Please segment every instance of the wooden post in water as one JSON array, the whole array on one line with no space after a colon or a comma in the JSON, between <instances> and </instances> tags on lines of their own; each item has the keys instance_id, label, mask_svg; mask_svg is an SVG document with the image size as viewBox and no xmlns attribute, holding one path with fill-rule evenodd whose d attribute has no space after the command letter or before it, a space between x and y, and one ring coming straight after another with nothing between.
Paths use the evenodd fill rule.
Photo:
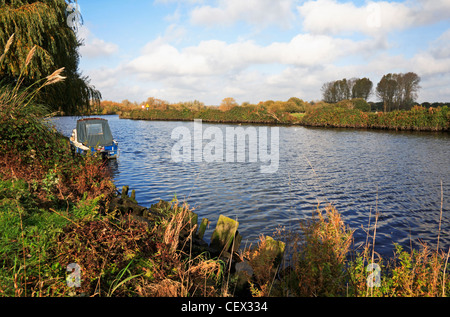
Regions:
<instances>
[{"instance_id":1,"label":"wooden post in water","mask_svg":"<svg viewBox=\"0 0 450 317\"><path fill-rule=\"evenodd\" d=\"M235 238L239 224L238 222L230 218L220 215L219 219L217 223L216 228L213 233L211 238L211 242L210 246L218 250L222 250L228 252L228 251L232 245L233 241L235 241L235 244L233 249L237 249L236 243Z\"/></svg>"},{"instance_id":2,"label":"wooden post in water","mask_svg":"<svg viewBox=\"0 0 450 317\"><path fill-rule=\"evenodd\" d=\"M201 239L203 239L206 229L210 222L209 221L207 218L203 218L199 228L198 234L198 238Z\"/></svg>"},{"instance_id":3,"label":"wooden post in water","mask_svg":"<svg viewBox=\"0 0 450 317\"><path fill-rule=\"evenodd\" d=\"M121 195L122 199L126 199L124 198L128 197L129 186L123 186L122 193Z\"/></svg>"}]
</instances>

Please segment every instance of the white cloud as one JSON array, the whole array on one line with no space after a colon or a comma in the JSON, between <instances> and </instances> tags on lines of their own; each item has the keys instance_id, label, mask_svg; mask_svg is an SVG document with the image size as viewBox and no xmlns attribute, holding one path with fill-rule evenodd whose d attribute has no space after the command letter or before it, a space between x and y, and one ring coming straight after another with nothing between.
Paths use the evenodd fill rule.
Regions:
<instances>
[{"instance_id":1,"label":"white cloud","mask_svg":"<svg viewBox=\"0 0 450 317\"><path fill-rule=\"evenodd\" d=\"M382 50L373 55L369 54L377 44L369 41L354 41L334 38L323 35L300 34L288 42L277 42L263 47L250 41L227 44L226 42L214 40L201 42L197 45L179 49L167 43L157 43L147 45L141 56L133 60L122 69L122 73L131 78L137 77L143 85L156 86L151 92L153 96L173 102L198 99L208 104L219 104L224 97L233 97L239 102L247 101L256 103L265 100L286 100L294 95L308 101L321 99L320 87L326 82L343 78L362 77L370 77L376 86L381 76L389 72L401 72L414 71L420 75L427 90L422 96L429 97L434 88L426 84L450 73L450 57L440 58L432 55L431 50L416 53L410 59L400 55L392 55ZM367 53L367 59L341 64L336 62L343 58L358 57ZM450 98L447 87L443 84L437 88L443 99ZM263 69L272 69L272 65L280 65L267 72ZM444 46L448 42L440 41ZM440 38L445 39L446 33Z\"/></svg>"},{"instance_id":2,"label":"white cloud","mask_svg":"<svg viewBox=\"0 0 450 317\"><path fill-rule=\"evenodd\" d=\"M141 77L155 78L169 76L180 76L191 75L198 76L210 74L213 72L210 64L203 55L188 52L190 51L181 52L176 48L174 46L157 41L146 45L143 55L140 56L128 63L127 68L132 71L142 75Z\"/></svg>"},{"instance_id":3,"label":"white cloud","mask_svg":"<svg viewBox=\"0 0 450 317\"><path fill-rule=\"evenodd\" d=\"M450 56L450 30L445 31L440 37L431 44L430 53L436 58L449 58Z\"/></svg>"},{"instance_id":4,"label":"white cloud","mask_svg":"<svg viewBox=\"0 0 450 317\"><path fill-rule=\"evenodd\" d=\"M222 75L238 72L253 66L269 64L304 66L311 66L324 63L331 63L342 57L371 50L376 48L377 43L372 41L365 41L357 42L347 39L342 39L321 35L299 34L289 42L275 42L266 46L258 45L251 41L238 42L229 44L223 41L216 40L202 41L198 45L179 49L165 42L160 38L146 45L142 55L129 62L127 66L129 70L149 79L161 78L167 76L199 76Z\"/></svg>"},{"instance_id":5,"label":"white cloud","mask_svg":"<svg viewBox=\"0 0 450 317\"><path fill-rule=\"evenodd\" d=\"M338 73L335 69L340 69L342 74L349 74L348 70L329 66L340 59L376 51L378 45L377 41L356 41L331 37L324 35L298 34L287 42L275 42L265 46L249 41L230 43L217 40L202 41L196 45L183 48L178 48L170 44L161 37L147 44L139 56L125 64L121 71L127 76L137 78L145 85L155 85L162 88L152 89L153 96L174 102L182 100L198 99L209 104L219 104L222 99L230 96L241 101L259 102L266 99L283 99L283 96L296 96L313 99L320 98L320 87L324 81L332 80ZM355 66L355 74L359 71Z\"/></svg>"},{"instance_id":6,"label":"white cloud","mask_svg":"<svg viewBox=\"0 0 450 317\"><path fill-rule=\"evenodd\" d=\"M445 73L447 74L442 74L434 76L429 77L424 80L422 80L421 85L422 89L421 89L419 98L419 102L450 102L450 73Z\"/></svg>"},{"instance_id":7,"label":"white cloud","mask_svg":"<svg viewBox=\"0 0 450 317\"><path fill-rule=\"evenodd\" d=\"M84 26L79 29L78 38L83 41L84 45L80 47L80 52L82 57L89 58L98 58L102 57L109 56L117 52L119 48L116 44L107 42L94 36L90 30L85 26Z\"/></svg>"},{"instance_id":8,"label":"white cloud","mask_svg":"<svg viewBox=\"0 0 450 317\"><path fill-rule=\"evenodd\" d=\"M293 4L293 0L279 0L275 1L271 0L220 0L217 7L213 7L208 5L195 8L191 14L191 22L195 24L210 26L219 25L231 25L238 21L244 21L252 25L265 26L272 24L287 27L294 17L292 8Z\"/></svg>"},{"instance_id":9,"label":"white cloud","mask_svg":"<svg viewBox=\"0 0 450 317\"><path fill-rule=\"evenodd\" d=\"M373 35L386 32L390 30L408 27L413 22L413 18L410 13L410 9L404 3L370 2L362 7L358 7L351 2L341 3L334 0L320 0L316 1L307 1L303 5L298 7L298 11L303 18L303 24L305 29L314 33L341 34L339 33L361 32L366 34Z\"/></svg>"},{"instance_id":10,"label":"white cloud","mask_svg":"<svg viewBox=\"0 0 450 317\"><path fill-rule=\"evenodd\" d=\"M417 70L418 73L424 76L435 76L441 74L446 74L450 72L450 57L444 58L440 58L438 59L433 57L433 55L428 52L423 52L425 53L420 53L414 56L411 60L411 64L413 68Z\"/></svg>"},{"instance_id":11,"label":"white cloud","mask_svg":"<svg viewBox=\"0 0 450 317\"><path fill-rule=\"evenodd\" d=\"M339 2L335 0L319 0L315 1L307 1L297 8L303 20L303 26L308 31L317 34L335 34L359 32L373 36L382 35L393 30L402 30L407 29L413 26L425 25L431 23L436 23L442 20L450 18L450 1L446 0L425 0L407 1L402 3L381 1L377 2L371 1L367 2L364 6L357 6L351 2Z\"/></svg>"},{"instance_id":12,"label":"white cloud","mask_svg":"<svg viewBox=\"0 0 450 317\"><path fill-rule=\"evenodd\" d=\"M118 69L111 69L106 67L102 67L89 72L88 73L89 76L96 88L101 91L114 89L118 86L119 82Z\"/></svg>"},{"instance_id":13,"label":"white cloud","mask_svg":"<svg viewBox=\"0 0 450 317\"><path fill-rule=\"evenodd\" d=\"M419 23L424 24L436 23L440 21L450 19L450 0L417 0L417 5L412 9L412 13L415 17L415 21Z\"/></svg>"}]
</instances>

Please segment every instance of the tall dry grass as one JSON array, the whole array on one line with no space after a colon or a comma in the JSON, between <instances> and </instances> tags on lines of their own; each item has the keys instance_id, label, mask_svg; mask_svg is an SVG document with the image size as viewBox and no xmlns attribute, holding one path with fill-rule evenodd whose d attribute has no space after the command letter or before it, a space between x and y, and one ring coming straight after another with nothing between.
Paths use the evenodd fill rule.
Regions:
<instances>
[{"instance_id":1,"label":"tall dry grass","mask_svg":"<svg viewBox=\"0 0 450 317\"><path fill-rule=\"evenodd\" d=\"M374 214L375 220L368 227L366 243L354 250L353 231L347 226L343 218L333 205L328 205L323 208L318 207L310 221L302 222L299 233L288 232L280 236L289 245L285 248L292 250L290 254L286 254L286 265L277 265L273 258L263 253L266 239L262 238L257 246L244 252L244 257L253 268L253 275L248 277L253 296L343 297L447 297L450 293L449 262L450 250L444 250L422 243L420 248L406 251L396 243L394 256L390 258L382 258L375 250L378 213Z\"/></svg>"}]
</instances>

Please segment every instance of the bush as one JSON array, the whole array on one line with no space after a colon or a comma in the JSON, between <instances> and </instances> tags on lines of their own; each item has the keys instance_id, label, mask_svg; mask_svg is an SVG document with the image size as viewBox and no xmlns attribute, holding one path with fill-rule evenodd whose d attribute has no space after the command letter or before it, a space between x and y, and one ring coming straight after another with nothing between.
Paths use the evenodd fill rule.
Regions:
<instances>
[{"instance_id":1,"label":"bush","mask_svg":"<svg viewBox=\"0 0 450 317\"><path fill-rule=\"evenodd\" d=\"M450 118L448 108L433 108L427 109L420 106L416 106L409 111L402 110L398 110L390 112L367 113L355 108L350 108L348 101L334 105L324 105L320 107L316 107L308 112L303 118L301 122L308 126L325 126L350 128L348 127L370 128L408 130L441 131L446 131L450 129Z\"/></svg>"},{"instance_id":2,"label":"bush","mask_svg":"<svg viewBox=\"0 0 450 317\"><path fill-rule=\"evenodd\" d=\"M7 179L19 178L27 182L34 193L42 202L49 201L56 199L78 201L86 194L90 197L95 197L100 193L113 192L113 186L108 176L106 168L102 166L100 157L72 157L68 140L53 129L40 117L42 108L29 103L26 108L26 112L22 107L3 104L0 110L0 177Z\"/></svg>"},{"instance_id":3,"label":"bush","mask_svg":"<svg viewBox=\"0 0 450 317\"><path fill-rule=\"evenodd\" d=\"M354 105L354 108L364 112L369 112L371 111L371 107L369 103L365 100L361 98L357 98L359 99L353 99L352 101Z\"/></svg>"},{"instance_id":4,"label":"bush","mask_svg":"<svg viewBox=\"0 0 450 317\"><path fill-rule=\"evenodd\" d=\"M324 213L318 209L316 214L317 219L309 223L305 223L301 226L302 232L303 240L296 255L296 263L294 269L298 285L294 288L297 296L340 296L345 295L347 275L345 269L347 262L347 254L350 250L353 239L353 233L344 223L340 215L334 207L330 205L326 208Z\"/></svg>"}]
</instances>

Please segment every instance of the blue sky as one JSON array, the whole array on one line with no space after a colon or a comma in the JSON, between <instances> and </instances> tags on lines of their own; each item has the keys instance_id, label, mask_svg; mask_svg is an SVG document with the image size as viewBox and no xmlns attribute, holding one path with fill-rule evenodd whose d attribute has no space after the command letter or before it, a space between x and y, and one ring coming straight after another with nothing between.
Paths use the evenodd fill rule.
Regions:
<instances>
[{"instance_id":1,"label":"blue sky","mask_svg":"<svg viewBox=\"0 0 450 317\"><path fill-rule=\"evenodd\" d=\"M174 102L198 100L208 105L218 105L225 97L233 97L238 103L271 100L286 100L294 96L308 101L321 99L321 87L325 82L352 77L369 77L376 85L383 75L392 72L416 72L422 79L419 101L450 101L450 0L406 0L402 1L326 0L134 0L126 1L78 0L84 23L77 35L85 44L80 50L81 55L80 70L102 94L104 100L121 101L125 99L140 102L152 97Z\"/></svg>"}]
</instances>

